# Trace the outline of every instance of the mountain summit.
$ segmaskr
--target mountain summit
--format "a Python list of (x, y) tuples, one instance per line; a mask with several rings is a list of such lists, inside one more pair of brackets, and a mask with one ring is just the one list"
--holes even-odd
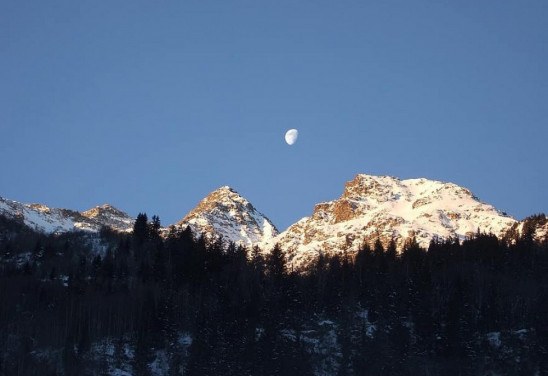
[(177, 225), (183, 227), (190, 226), (194, 234), (202, 234), (210, 240), (221, 236), (223, 240), (246, 246), (251, 246), (268, 241), (278, 235), (278, 231), (269, 219), (254, 208), (252, 204), (227, 185), (212, 192), (197, 204)]
[[(311, 215), (302, 219), (280, 234), (268, 218), (255, 209), (251, 203), (230, 187), (224, 186), (210, 193), (175, 226), (183, 228), (190, 227), (194, 234), (203, 236), (209, 240), (223, 239), (225, 243), (230, 242), (249, 247), (257, 245), (267, 253), (277, 244), (285, 252), (291, 265), (298, 267), (316, 259), (320, 252), (327, 254), (354, 253), (365, 243), (372, 244), (378, 239), (386, 246), (393, 239), (400, 250), (407, 240), (414, 237), (420, 246), (427, 247), (432, 239), (453, 237), (462, 240), (478, 231), (493, 234), (502, 239), (516, 239), (520, 234), (529, 233), (535, 241), (548, 241), (548, 221), (544, 215), (536, 215), (519, 222), (488, 204), (482, 202), (467, 189), (455, 184), (421, 178), (401, 180), (395, 177), (359, 174), (345, 185), (342, 195), (336, 200), (316, 204)], [(103, 225), (119, 231), (132, 231), (134, 220), (125, 213), (107, 204), (81, 212), (65, 209), (57, 209), (38, 204), (22, 204), (18, 202), (0, 198), (0, 215), (19, 220), (35, 230), (47, 233), (58, 233), (79, 230), (97, 232)]]
[(88, 210), (81, 213), (81, 215), (93, 221), (99, 222), (104, 226), (119, 230), (126, 231), (132, 230), (134, 222), (134, 219), (124, 212), (108, 204), (105, 204)]
[(98, 232), (103, 225), (117, 231), (132, 231), (134, 220), (127, 214), (109, 205), (102, 205), (83, 212), (67, 209), (51, 208), (42, 204), (25, 204), (15, 201), (5, 199), (0, 197), (0, 214), (12, 219), (20, 220), (26, 225), (35, 230), (45, 233), (58, 233), (81, 230), (92, 232)]
[(317, 204), (311, 216), (302, 219), (275, 238), (262, 245), (267, 250), (277, 243), (286, 251), (292, 263), (299, 264), (316, 258), (320, 251), (327, 253), (339, 253), (343, 251), (355, 251), (365, 243), (371, 243), (379, 238), (385, 245), (393, 238), (400, 249), (408, 238), (415, 237), (420, 246), (427, 247), (433, 238), (457, 237), (461, 240), (478, 231), (492, 233), (500, 237), (517, 221), (487, 204), (482, 202), (467, 189), (454, 184), (425, 179), (413, 179), (401, 180), (396, 177), (359, 174), (352, 180), (346, 183), (342, 196), (336, 200)]

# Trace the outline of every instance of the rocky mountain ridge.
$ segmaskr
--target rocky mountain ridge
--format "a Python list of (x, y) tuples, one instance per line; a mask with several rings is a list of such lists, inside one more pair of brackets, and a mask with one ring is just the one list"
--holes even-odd
[(401, 180), (394, 177), (359, 174), (352, 180), (346, 183), (343, 193), (338, 199), (316, 205), (311, 216), (303, 218), (272, 240), (262, 244), (262, 248), (271, 249), (275, 243), (286, 252), (291, 263), (297, 265), (309, 262), (317, 257), (320, 252), (328, 254), (357, 251), (364, 243), (372, 243), (378, 238), (385, 244), (395, 239), (398, 249), (402, 248), (407, 238), (415, 237), (420, 246), (427, 247), (433, 238), (457, 237), (461, 240), (478, 231), (489, 233), (502, 237), (517, 221), (488, 204), (482, 202), (467, 189), (454, 184), (425, 179), (413, 179)]
[[(467, 189), (454, 184), (425, 179), (410, 179), (402, 180), (394, 177), (359, 174), (345, 185), (342, 195), (337, 199), (315, 205), (311, 216), (303, 218), (280, 233), (269, 219), (258, 211), (251, 203), (230, 187), (224, 186), (210, 193), (180, 221), (173, 226), (180, 228), (190, 227), (196, 236), (203, 235), (207, 240), (223, 239), (226, 244), (230, 242), (249, 247), (258, 246), (266, 252), (270, 251), (277, 243), (285, 253), (291, 264), (297, 266), (314, 260), (320, 253), (333, 254), (344, 252), (353, 253), (364, 244), (380, 239), (385, 245), (393, 239), (400, 250), (408, 238), (415, 237), (420, 246), (427, 247), (431, 239), (456, 237), (462, 240), (478, 231), (494, 234), (501, 238), (509, 239), (529, 230), (536, 241), (545, 241), (548, 237), (548, 222), (543, 215), (530, 217), (523, 221), (518, 221), (488, 204), (482, 202)], [(131, 231), (135, 220), (125, 213), (109, 205), (103, 205), (81, 212), (65, 209), (57, 209), (38, 204), (22, 204), (18, 202), (0, 198), (0, 213), (10, 218), (19, 220), (35, 230), (47, 233), (58, 233), (79, 230), (97, 232), (104, 226), (119, 231)]]
[(279, 232), (268, 218), (256, 210), (252, 204), (228, 186), (223, 186), (208, 195), (180, 221), (175, 225), (179, 227), (189, 226), (194, 234), (204, 234), (208, 239), (221, 238), (226, 241), (249, 247), (266, 242), (277, 236)]
[(29, 227), (37, 231), (45, 233), (60, 233), (72, 231), (77, 231), (98, 232), (104, 226), (108, 227), (114, 230), (124, 232), (131, 231), (133, 227), (134, 219), (127, 214), (107, 204), (96, 207), (83, 212), (67, 209), (51, 208), (42, 204), (25, 204), (10, 200), (5, 199), (0, 197), (0, 214), (12, 219), (21, 221)]

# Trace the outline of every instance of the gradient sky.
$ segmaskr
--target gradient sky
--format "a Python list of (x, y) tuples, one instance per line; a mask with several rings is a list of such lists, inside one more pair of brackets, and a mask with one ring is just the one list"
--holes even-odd
[[(232, 186), (282, 229), (311, 212), (315, 203), (339, 197), (345, 182), (360, 173), (397, 176), (401, 178), (425, 177), (464, 185), (483, 200), (518, 218), (538, 212), (548, 212), (548, 1), (536, 1), (218, 1), (1, 1), (0, 13), (0, 197), (80, 210), (108, 202), (134, 215), (141, 211), (159, 215), (163, 224), (175, 223), (209, 192), (222, 185)], [(290, 148), (283, 141), (284, 132), (291, 127), (300, 131), (299, 141)]]

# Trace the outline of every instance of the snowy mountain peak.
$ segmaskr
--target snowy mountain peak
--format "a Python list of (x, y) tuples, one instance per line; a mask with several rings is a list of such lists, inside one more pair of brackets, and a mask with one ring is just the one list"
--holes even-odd
[(108, 204), (103, 204), (103, 205), (95, 207), (81, 213), (81, 215), (91, 220), (101, 224), (101, 226), (105, 226), (121, 231), (129, 231), (132, 229), (134, 222), (133, 218), (126, 213)]
[(274, 239), (262, 245), (268, 250), (277, 242), (288, 254), (288, 258), (295, 264), (305, 263), (317, 257), (319, 251), (330, 253), (339, 253), (343, 251), (355, 251), (365, 243), (371, 243), (378, 239), (386, 244), (393, 238), (400, 249), (408, 238), (414, 236), (421, 246), (426, 247), (434, 237), (442, 238), (455, 237), (462, 239), (478, 230), (501, 236), (517, 221), (496, 210), (493, 206), (483, 203), (467, 189), (452, 183), (447, 183), (423, 178), (402, 180), (394, 177), (359, 174), (352, 180), (346, 183), (343, 193), (338, 199), (316, 205), (312, 215), (301, 220), (290, 227)]
[(453, 195), (460, 197), (466, 196), (471, 198), (477, 200), (469, 190), (452, 183), (443, 182), (422, 178), (402, 180), (396, 177), (386, 176), (376, 176), (359, 174), (352, 180), (346, 183), (343, 197), (351, 199), (355, 198), (360, 200), (367, 197), (373, 200), (382, 200), (386, 201), (393, 200), (397, 200), (401, 198), (401, 194), (406, 194), (405, 198), (411, 198), (415, 196), (429, 194), (435, 190), (449, 192)]
[(234, 211), (235, 216), (240, 212), (247, 210), (254, 210), (253, 206), (244, 198), (235, 191), (235, 190), (228, 186), (223, 186), (213, 191), (200, 201), (196, 207), (188, 213), (183, 220), (192, 218), (208, 212), (216, 210), (222, 212), (229, 212)]
[(209, 239), (214, 239), (221, 236), (224, 241), (231, 241), (238, 244), (249, 246), (271, 239), (278, 234), (277, 229), (268, 218), (256, 210), (252, 204), (233, 189), (227, 186), (223, 186), (212, 192), (199, 202), (197, 206), (188, 213), (177, 225), (183, 227), (190, 226), (193, 232), (197, 234), (203, 234)]
[(125, 213), (109, 205), (103, 205), (81, 213), (75, 210), (52, 208), (42, 204), (25, 204), (10, 200), (0, 198), (0, 214), (12, 219), (21, 221), (30, 227), (38, 231), (46, 233), (57, 233), (81, 230), (92, 232), (98, 232), (104, 225), (118, 231), (131, 231), (133, 226), (133, 219)]
[(102, 217), (108, 215), (114, 215), (124, 217), (130, 217), (126, 213), (108, 204), (104, 204), (82, 212), (81, 214), (86, 217), (91, 218), (95, 218)]

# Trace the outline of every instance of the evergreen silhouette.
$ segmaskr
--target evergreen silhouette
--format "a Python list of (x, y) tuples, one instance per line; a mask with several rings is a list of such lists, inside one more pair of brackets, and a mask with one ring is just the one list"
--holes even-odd
[(318, 249), (318, 259), (305, 270), (290, 270), (285, 254), (277, 244), (270, 253), (256, 247), (250, 250), (221, 240), (208, 240), (187, 228), (172, 228), (161, 234), (159, 217), (154, 216), (151, 221), (141, 212), (131, 235), (103, 230), (93, 242), (87, 233), (42, 235), (0, 215), (0, 367), (0, 375), (108, 374), (115, 368), (137, 375), (151, 374), (151, 364), (165, 364), (167, 374), (208, 375), (298, 375), (319, 374), (348, 375), (373, 374), (400, 375), (459, 374), (545, 374), (548, 370), (548, 250), (547, 243), (534, 238), (532, 228), (546, 223), (544, 216), (532, 216), (522, 232), (517, 229), (504, 239), (478, 232), (461, 243), (458, 239), (434, 239), (425, 251), (412, 238), (398, 254), (395, 242), (366, 244), (354, 256), (344, 253), (330, 257)]

